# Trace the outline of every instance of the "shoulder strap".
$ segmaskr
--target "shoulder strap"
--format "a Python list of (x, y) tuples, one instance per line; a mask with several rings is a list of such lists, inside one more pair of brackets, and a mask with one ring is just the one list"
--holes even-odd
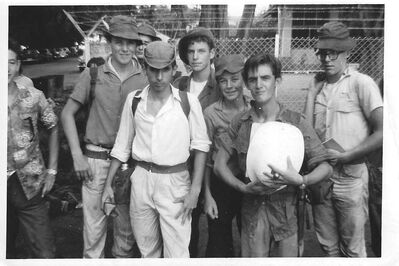
[(179, 94), (181, 101), (180, 103), (183, 111), (185, 115), (187, 118), (188, 119), (190, 111), (190, 105), (188, 100), (188, 96), (186, 91), (179, 90)]
[[(190, 105), (188, 99), (187, 92), (183, 91), (179, 91), (179, 95), (181, 99), (181, 102), (180, 102), (182, 110), (187, 118), (187, 120), (190, 112)], [(132, 113), (134, 117), (139, 101), (142, 99), (135, 96), (138, 96), (142, 91), (143, 90), (139, 90), (137, 91), (136, 92), (134, 98), (133, 96), (132, 105)]]
[(182, 78), (181, 76), (178, 87), (179, 91), (187, 91), (187, 90), (189, 83), (190, 77), (188, 76), (183, 76)]
[(93, 63), (90, 67), (90, 84), (89, 101), (90, 106), (91, 104), (95, 96), (95, 90), (98, 73), (98, 67), (97, 65)]
[(137, 90), (134, 97), (133, 96), (132, 105), (132, 113), (134, 117), (135, 113), (135, 112), (137, 108), (138, 104), (141, 99), (142, 98), (135, 97), (137, 96), (143, 91), (141, 90)]

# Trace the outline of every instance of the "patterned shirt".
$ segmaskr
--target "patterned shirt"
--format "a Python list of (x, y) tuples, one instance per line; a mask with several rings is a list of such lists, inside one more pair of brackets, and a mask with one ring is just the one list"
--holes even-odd
[(53, 106), (47, 101), (43, 93), (33, 87), (24, 87), (17, 84), (19, 90), (13, 103), (8, 108), (8, 124), (7, 147), (7, 177), (16, 172), (24, 192), (28, 200), (38, 194), (43, 184), (46, 173), (46, 168), (39, 146), (39, 140), (38, 121), (40, 121), (48, 130), (57, 125), (58, 119), (53, 110)]

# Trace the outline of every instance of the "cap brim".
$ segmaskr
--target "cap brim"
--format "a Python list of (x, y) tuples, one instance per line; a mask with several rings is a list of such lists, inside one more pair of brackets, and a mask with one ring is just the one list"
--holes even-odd
[(232, 74), (237, 73), (241, 71), (242, 71), (243, 67), (244, 66), (236, 66), (232, 65), (230, 66), (229, 66), (219, 69), (216, 71), (215, 72), (215, 76), (217, 77), (222, 75), (225, 71), (230, 73)]
[(138, 34), (129, 34), (115, 33), (111, 34), (110, 32), (106, 31), (104, 32), (104, 36), (115, 37), (116, 37), (129, 40), (133, 40), (136, 41), (140, 46), (142, 43), (142, 41)]

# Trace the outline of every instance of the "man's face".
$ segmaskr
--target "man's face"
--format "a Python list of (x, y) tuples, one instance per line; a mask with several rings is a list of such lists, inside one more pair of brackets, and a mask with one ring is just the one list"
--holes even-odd
[(160, 69), (154, 68), (148, 65), (146, 67), (146, 72), (150, 87), (152, 89), (155, 91), (159, 92), (165, 89), (168, 89), (171, 82), (172, 82), (173, 76), (175, 73), (175, 67), (172, 67), (172, 63), (164, 68)]
[(279, 78), (276, 79), (272, 71), (271, 67), (267, 64), (263, 64), (258, 66), (258, 68), (253, 69), (248, 72), (247, 88), (250, 90), (254, 100), (258, 103), (261, 104), (267, 103), (270, 99), (276, 98), (275, 97), (276, 84), (280, 82), (281, 79)]
[(136, 41), (132, 40), (115, 37), (111, 36), (111, 40), (109, 43), (111, 48), (112, 54), (111, 56), (114, 61), (118, 64), (122, 65), (126, 65), (130, 63), (132, 59), (132, 57), (135, 53), (137, 44)]
[(191, 42), (188, 47), (187, 52), (187, 59), (194, 73), (195, 72), (200, 72), (210, 66), (210, 62), (214, 57), (214, 49), (210, 49), (207, 43), (202, 41), (200, 42)]
[(17, 59), (17, 55), (14, 51), (10, 50), (8, 50), (8, 84), (10, 84), (19, 74), (20, 64), (20, 60)]
[(318, 57), (321, 63), (321, 65), (327, 76), (331, 76), (340, 75), (345, 70), (347, 62), (348, 52), (342, 52), (326, 49), (320, 49), (316, 54)]
[(242, 96), (243, 88), (243, 78), (242, 80), (241, 72), (234, 73), (230, 73), (226, 71), (224, 71), (217, 79), (219, 87), (223, 95), (224, 99), (231, 101), (235, 100)]
[(136, 54), (137, 58), (143, 59), (144, 57), (144, 50), (149, 43), (152, 42), (152, 38), (146, 35), (139, 34), (140, 38), (142, 41), (142, 45), (139, 45), (136, 50)]

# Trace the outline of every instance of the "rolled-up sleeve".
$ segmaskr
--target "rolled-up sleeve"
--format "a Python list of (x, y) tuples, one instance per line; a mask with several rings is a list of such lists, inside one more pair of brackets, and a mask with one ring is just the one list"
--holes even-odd
[(133, 140), (135, 133), (134, 117), (132, 111), (131, 107), (133, 98), (136, 92), (134, 91), (128, 95), (123, 108), (119, 128), (116, 138), (115, 143), (111, 152), (111, 156), (121, 161), (121, 162), (125, 162), (130, 158), (132, 149)]
[(197, 98), (193, 94), (188, 93), (188, 98), (190, 105), (189, 123), (190, 131), (190, 150), (197, 150), (205, 152), (209, 152), (211, 142), (208, 137), (207, 130), (201, 106)]

